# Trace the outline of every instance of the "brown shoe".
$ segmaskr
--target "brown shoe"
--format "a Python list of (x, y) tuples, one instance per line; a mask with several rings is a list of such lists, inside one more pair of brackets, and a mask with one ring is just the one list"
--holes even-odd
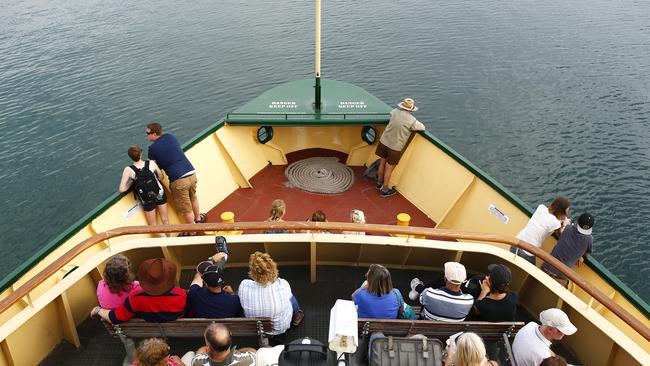
[(291, 323), (292, 326), (298, 326), (303, 322), (305, 315), (303, 310), (301, 309), (294, 313), (293, 315)]

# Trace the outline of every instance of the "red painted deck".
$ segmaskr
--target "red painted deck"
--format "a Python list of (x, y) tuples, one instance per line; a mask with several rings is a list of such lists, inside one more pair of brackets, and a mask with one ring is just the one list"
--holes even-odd
[[(207, 221), (212, 222), (219, 222), (221, 213), (225, 211), (235, 212), (235, 221), (263, 221), (267, 219), (272, 201), (278, 198), (282, 199), (286, 202), (287, 208), (284, 218), (285, 221), (306, 221), (314, 211), (321, 210), (326, 213), (328, 221), (350, 222), (350, 209), (358, 209), (364, 211), (367, 223), (382, 224), (395, 224), (397, 213), (408, 213), (411, 217), (411, 226), (433, 227), (437, 224), (399, 194), (390, 197), (382, 198), (375, 187), (375, 183), (362, 177), (365, 167), (352, 167), (355, 175), (353, 185), (348, 191), (338, 194), (321, 194), (308, 192), (295, 188), (287, 188), (284, 173), (286, 166), (282, 165), (269, 165), (255, 175), (250, 181), (253, 188), (242, 188), (238, 189), (209, 211)], [(318, 156), (336, 156), (344, 163), (348, 155), (339, 152), (321, 149), (308, 149), (286, 155), (289, 164), (302, 159)]]

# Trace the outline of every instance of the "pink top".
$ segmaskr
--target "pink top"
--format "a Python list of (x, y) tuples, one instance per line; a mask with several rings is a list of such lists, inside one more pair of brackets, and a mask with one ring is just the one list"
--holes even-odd
[(111, 293), (109, 288), (104, 280), (100, 280), (100, 281), (97, 287), (97, 296), (99, 304), (102, 308), (112, 310), (118, 307), (123, 304), (125, 299), (133, 292), (141, 290), (140, 285), (138, 281), (134, 281), (132, 284), (131, 290), (117, 293)]

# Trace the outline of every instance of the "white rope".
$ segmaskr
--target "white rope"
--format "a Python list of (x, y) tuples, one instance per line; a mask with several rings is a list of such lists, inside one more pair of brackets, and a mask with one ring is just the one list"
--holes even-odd
[(285, 175), (288, 180), (287, 186), (301, 189), (309, 192), (331, 194), (340, 193), (348, 190), (354, 182), (354, 177), (353, 170), (349, 167), (339, 162), (338, 158), (334, 157), (315, 157), (298, 161), (291, 164), (285, 169)]

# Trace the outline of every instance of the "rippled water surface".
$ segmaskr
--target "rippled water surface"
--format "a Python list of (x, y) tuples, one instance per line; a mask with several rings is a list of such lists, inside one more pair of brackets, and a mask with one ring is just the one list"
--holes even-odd
[[(575, 214), (587, 210), (596, 216), (594, 256), (645, 299), (650, 300), (649, 270), (650, 170), (650, 2), (629, 0), (449, 1), (382, 0), (368, 1), (323, 0), (323, 76), (358, 84), (392, 105), (407, 94), (419, 103), (418, 117), (434, 133), (533, 207), (560, 194), (572, 198)], [(122, 167), (129, 162), (124, 151), (132, 143), (146, 144), (143, 125), (155, 119), (185, 142), (221, 116), (278, 83), (311, 76), (313, 47), (313, 2), (292, 0), (250, 1), (243, 0), (152, 2), (65, 0), (50, 2), (30, 0), (0, 4), (0, 195), (5, 200), (1, 223), (0, 277), (6, 274), (116, 190)]]

